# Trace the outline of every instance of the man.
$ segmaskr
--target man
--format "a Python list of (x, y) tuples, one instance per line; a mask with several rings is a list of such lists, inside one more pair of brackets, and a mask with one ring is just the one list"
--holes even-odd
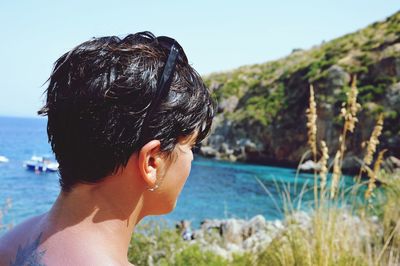
[(82, 43), (58, 59), (49, 80), (46, 103), (39, 113), (48, 116), (48, 138), (59, 164), (61, 192), (51, 209), (46, 213), (33, 217), (17, 226), (0, 239), (0, 265), (129, 265), (126, 254), (132, 233), (136, 224), (147, 215), (164, 214), (173, 210), (178, 196), (189, 174), (193, 155), (191, 149), (206, 137), (210, 129), (215, 107), (210, 95), (201, 78), (189, 64), (181, 46), (173, 39), (166, 37), (156, 37), (149, 32), (140, 32), (121, 39), (115, 36), (98, 38)]

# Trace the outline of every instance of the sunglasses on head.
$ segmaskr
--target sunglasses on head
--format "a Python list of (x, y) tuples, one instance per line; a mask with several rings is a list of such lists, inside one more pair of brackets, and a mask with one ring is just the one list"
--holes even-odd
[(169, 51), (168, 56), (163, 68), (161, 76), (158, 78), (155, 96), (150, 104), (142, 126), (142, 137), (148, 129), (149, 118), (151, 115), (160, 104), (163, 98), (167, 96), (171, 85), (175, 70), (178, 59), (188, 64), (188, 60), (182, 48), (178, 42), (174, 39), (166, 36), (161, 36), (154, 38), (150, 38), (147, 32), (143, 32), (138, 34), (147, 39), (151, 39), (168, 51)]
[(187, 58), (182, 48), (177, 41), (172, 38), (164, 36), (161, 36), (156, 38), (157, 43), (169, 52), (167, 60), (164, 65), (162, 73), (157, 82), (157, 88), (155, 97), (152, 102), (150, 111), (154, 111), (152, 109), (157, 107), (160, 103), (163, 98), (168, 94), (172, 81), (174, 74), (175, 69), (177, 62), (179, 59), (186, 63), (188, 62)]

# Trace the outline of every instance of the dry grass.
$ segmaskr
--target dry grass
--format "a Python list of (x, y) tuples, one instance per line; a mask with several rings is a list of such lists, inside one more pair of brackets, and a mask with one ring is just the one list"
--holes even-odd
[[(314, 183), (314, 209), (311, 214), (311, 221), (309, 229), (297, 224), (289, 225), (282, 235), (274, 239), (272, 243), (262, 252), (256, 256), (257, 265), (383, 265), (400, 265), (400, 211), (398, 207), (400, 200), (400, 177), (396, 179), (392, 174), (388, 174), (381, 170), (381, 164), (384, 158), (385, 150), (379, 152), (372, 170), (371, 165), (379, 143), (379, 139), (383, 126), (383, 114), (379, 115), (376, 125), (368, 142), (364, 159), (361, 166), (359, 178), (363, 171), (367, 172), (369, 179), (365, 184), (358, 181), (353, 188), (344, 188), (339, 184), (342, 177), (342, 164), (346, 150), (346, 137), (355, 130), (360, 106), (357, 102), (358, 91), (356, 85), (356, 79), (354, 76), (350, 90), (347, 94), (347, 101), (343, 106), (341, 113), (344, 123), (342, 133), (339, 140), (339, 147), (335, 154), (333, 162), (333, 173), (328, 181), (328, 169), (329, 151), (325, 142), (321, 140), (321, 155), (319, 161), (320, 169), (313, 174), (319, 175), (319, 184)], [(307, 110), (308, 143), (315, 162), (317, 155), (316, 123), (317, 119), (316, 106), (313, 88), (310, 86), (310, 106)], [(384, 192), (378, 191), (375, 196), (376, 183), (378, 179), (385, 185)], [(360, 199), (358, 189), (365, 190), (363, 206), (356, 204)], [(289, 197), (284, 200), (288, 206), (293, 206)], [(288, 216), (293, 208), (286, 208)], [(345, 193), (352, 189), (354, 193)], [(325, 197), (328, 190), (330, 197)], [(349, 197), (354, 197), (353, 199), (345, 200)]]
[(314, 158), (315, 159), (317, 155), (317, 143), (316, 139), (317, 133), (317, 125), (316, 127), (317, 115), (316, 104), (314, 94), (313, 86), (310, 86), (310, 90), (309, 107), (306, 111), (307, 117), (308, 123), (307, 121), (308, 135), (308, 142), (311, 148), (312, 153)]
[[(306, 127), (307, 125), (308, 131), (308, 144), (310, 145), (313, 158), (313, 161), (316, 162), (317, 154), (317, 128), (316, 124), (317, 120), (317, 106), (315, 101), (314, 92), (313, 86), (311, 84), (310, 88), (309, 107), (306, 111), (307, 119), (308, 121)], [(316, 199), (318, 197), (317, 192), (318, 194), (317, 185), (317, 176), (315, 172), (314, 175), (314, 195)], [(317, 201), (316, 204), (318, 204)]]
[(325, 193), (326, 185), (327, 181), (328, 165), (329, 155), (329, 151), (325, 141), (321, 141), (321, 151), (322, 155), (320, 161), (320, 167), (321, 167), (319, 175), (321, 180), (320, 183), (320, 188), (321, 192), (320, 196), (321, 198), (324, 197)]
[(376, 160), (374, 164), (374, 166), (373, 170), (366, 166), (369, 178), (368, 187), (365, 193), (365, 199), (369, 200), (373, 194), (373, 190), (376, 188), (376, 184), (377, 177), (379, 174), (379, 173), (383, 159), (383, 157), (387, 150), (386, 149), (381, 151), (380, 151)]
[(374, 153), (376, 152), (377, 145), (379, 144), (379, 137), (381, 134), (383, 127), (383, 114), (380, 114), (371, 136), (369, 141), (368, 142), (367, 150), (364, 160), (365, 165), (369, 166), (372, 162)]

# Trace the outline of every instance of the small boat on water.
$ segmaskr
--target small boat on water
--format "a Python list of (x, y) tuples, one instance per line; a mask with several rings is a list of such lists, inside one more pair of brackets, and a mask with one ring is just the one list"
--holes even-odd
[(31, 170), (37, 172), (54, 172), (58, 171), (59, 164), (57, 162), (53, 162), (50, 158), (42, 156), (32, 156), (30, 160), (24, 162), (24, 164), (23, 164), (26, 169)]
[(7, 157), (3, 156), (0, 155), (0, 163), (8, 163), (9, 161), (9, 159)]

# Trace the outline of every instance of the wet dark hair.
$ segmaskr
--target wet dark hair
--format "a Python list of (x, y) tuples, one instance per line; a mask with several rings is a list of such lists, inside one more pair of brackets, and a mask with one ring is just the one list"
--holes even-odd
[[(147, 114), (157, 89), (157, 83), (170, 52), (159, 43), (151, 32), (143, 32), (129, 35), (122, 39), (116, 36), (95, 38), (79, 45), (59, 58), (55, 63), (54, 69), (49, 79), (49, 85), (46, 91), (47, 97), (44, 107), (37, 113), (48, 116), (48, 138), (59, 164), (60, 183), (62, 190), (68, 192), (76, 183), (94, 183), (115, 172), (122, 166), (126, 166), (131, 155), (141, 149), (145, 143), (153, 139), (160, 140), (162, 154), (171, 154), (179, 139), (197, 133), (196, 143), (200, 143), (208, 135), (215, 110), (215, 105), (206, 87), (198, 73), (184, 60), (178, 58), (170, 87), (162, 101), (151, 113)], [(145, 136), (142, 135), (144, 120), (146, 120)]]

